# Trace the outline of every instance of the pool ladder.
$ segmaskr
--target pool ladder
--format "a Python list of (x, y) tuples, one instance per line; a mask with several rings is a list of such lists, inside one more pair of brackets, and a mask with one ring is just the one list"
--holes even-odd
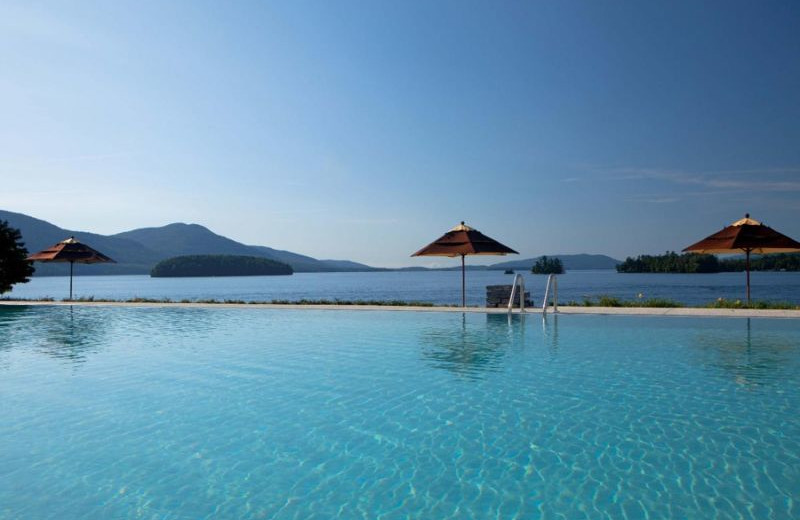
[[(515, 274), (508, 303), (508, 313), (512, 312), (515, 297), (519, 292), (519, 303), (520, 313), (525, 313), (525, 293), (524, 280), (521, 274)], [(543, 314), (547, 314), (548, 300), (550, 294), (551, 286), (553, 293), (553, 312), (558, 314), (558, 287), (557, 276), (552, 274), (548, 275), (542, 307)]]
[(548, 298), (551, 286), (553, 291), (553, 312), (558, 314), (558, 287), (557, 276), (549, 273), (546, 286), (545, 293), (542, 305), (542, 310), (543, 314), (547, 314)]
[(517, 292), (517, 288), (519, 287), (519, 299), (520, 313), (525, 313), (524, 305), (525, 295), (524, 280), (521, 274), (515, 274), (514, 279), (512, 283), (512, 287), (511, 292), (508, 303), (508, 312), (511, 313), (512, 311), (514, 299)]

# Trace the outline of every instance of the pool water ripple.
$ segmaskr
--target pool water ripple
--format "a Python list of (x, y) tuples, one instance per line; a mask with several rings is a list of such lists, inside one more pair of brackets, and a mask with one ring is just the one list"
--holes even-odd
[(283, 311), (256, 309), (22, 308), (0, 309), (0, 518), (245, 518), (303, 519), (312, 518), (791, 518), (800, 515), (800, 424), (796, 412), (800, 403), (800, 327), (794, 321), (582, 316), (534, 317), (424, 313)]

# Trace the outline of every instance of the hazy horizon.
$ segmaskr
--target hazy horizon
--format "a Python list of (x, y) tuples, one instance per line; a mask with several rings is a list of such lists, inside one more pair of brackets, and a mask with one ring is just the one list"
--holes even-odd
[(550, 254), (604, 254), (615, 258), (679, 250), (746, 214), (796, 239), (800, 238), (800, 64), (800, 3), (729, 1), (651, 3), (627, 2), (311, 2), (116, 2), (112, 3), (4, 2), (0, 9), (0, 106), (5, 124), (0, 128), (0, 208), (33, 216), (64, 228), (108, 234), (178, 222), (197, 223), (236, 241), (295, 252), (321, 259), (344, 259), (382, 267), (450, 265), (447, 258), (409, 258), (412, 253), (462, 221), (520, 252), (519, 256), (472, 258), (470, 264), (491, 263)]

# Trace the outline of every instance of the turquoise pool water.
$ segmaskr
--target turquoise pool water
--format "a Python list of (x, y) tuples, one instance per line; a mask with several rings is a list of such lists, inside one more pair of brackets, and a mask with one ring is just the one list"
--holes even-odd
[(800, 518), (800, 324), (792, 320), (574, 316), (508, 318), (502, 315), (354, 311), (0, 306), (0, 519), (199, 519), (206, 518), (343, 519), (472, 518)]

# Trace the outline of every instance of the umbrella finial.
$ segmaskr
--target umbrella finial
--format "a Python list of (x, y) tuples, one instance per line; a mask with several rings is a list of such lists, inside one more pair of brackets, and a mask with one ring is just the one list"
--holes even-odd
[(474, 229), (467, 226), (466, 226), (464, 221), (461, 221), (461, 223), (450, 230), (451, 232), (462, 231), (471, 231)]
[(763, 223), (750, 218), (750, 214), (746, 213), (744, 218), (737, 221), (731, 224), (733, 226), (740, 226), (744, 225), (759, 226)]

